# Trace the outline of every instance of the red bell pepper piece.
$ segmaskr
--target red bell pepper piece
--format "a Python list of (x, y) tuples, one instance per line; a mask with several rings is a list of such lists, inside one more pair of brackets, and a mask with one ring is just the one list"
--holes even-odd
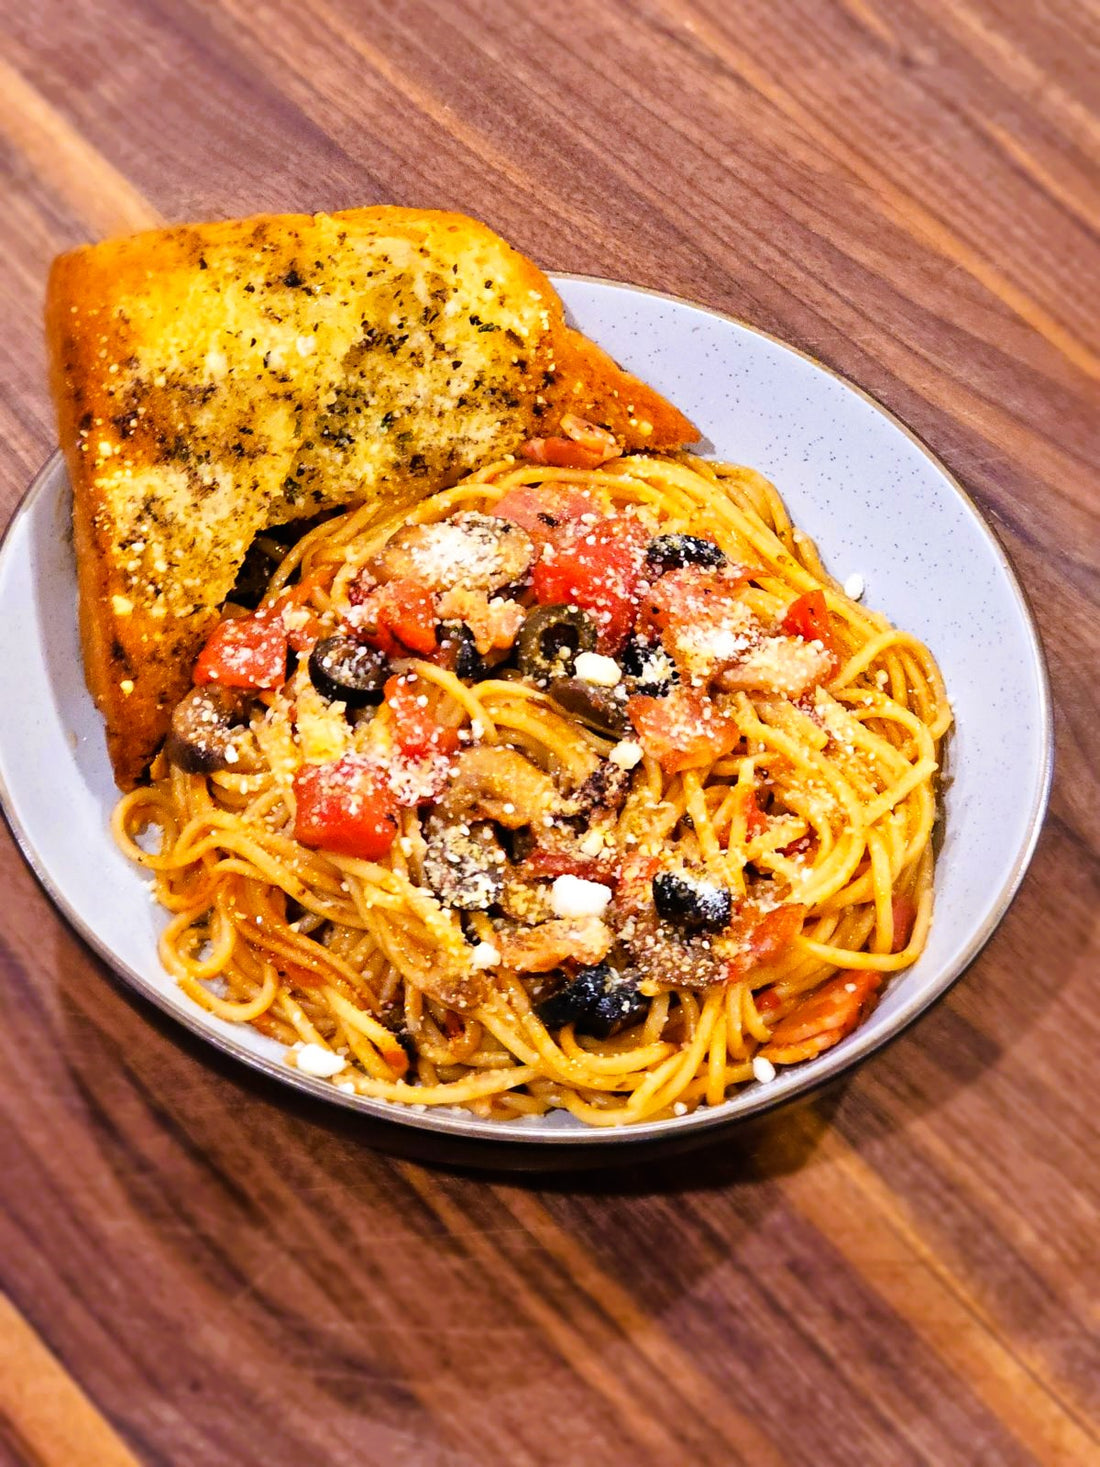
[(735, 722), (721, 712), (705, 694), (680, 683), (664, 697), (634, 696), (627, 701), (626, 710), (647, 753), (658, 760), (667, 774), (712, 763), (731, 751), (739, 741), (740, 734)]
[(390, 678), (384, 686), (384, 701), (392, 716), (394, 739), (402, 753), (411, 758), (420, 758), (434, 753), (451, 754), (459, 747), (458, 726), (441, 717), (439, 689), (425, 680), (407, 674)]
[(436, 651), (437, 643), (437, 620), (433, 595), (426, 587), (411, 579), (399, 577), (354, 594), (351, 599), (360, 608), (355, 618), (355, 632), (390, 657), (406, 656), (410, 651), (427, 657)]
[(788, 608), (782, 623), (782, 629), (787, 635), (800, 637), (807, 641), (818, 641), (831, 655), (835, 662), (838, 658), (838, 654), (832, 620), (822, 591), (814, 590), (798, 597)]
[(260, 690), (279, 687), (285, 682), (287, 673), (288, 639), (279, 617), (263, 612), (248, 617), (225, 620), (214, 628), (194, 667), (193, 680), (196, 684), (216, 683), (229, 687)]
[(590, 524), (583, 520), (567, 524), (544, 551), (532, 574), (532, 591), (538, 604), (574, 605), (590, 614), (597, 627), (598, 645), (603, 653), (614, 653), (622, 646), (635, 621), (638, 601), (637, 595), (649, 534), (636, 519), (626, 516), (611, 516)]
[(398, 805), (380, 771), (359, 756), (349, 755), (333, 763), (303, 766), (295, 776), (294, 787), (296, 802), (295, 837), (305, 845), (371, 861), (380, 859), (389, 851), (398, 831)]

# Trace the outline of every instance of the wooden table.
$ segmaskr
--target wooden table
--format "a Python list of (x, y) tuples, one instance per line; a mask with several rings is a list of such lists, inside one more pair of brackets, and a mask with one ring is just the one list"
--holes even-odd
[(126, 992), (58, 918), (4, 837), (0, 1269), (12, 1306), (0, 1314), (0, 1457), (34, 1464), (409, 1464), (444, 1467), (538, 1464), (1086, 1464), (1094, 1451), (1097, 1158), (1086, 1087), (1100, 1040), (1095, 986), (1096, 710), (1085, 680), (1095, 650), (1095, 483), (1100, 122), (1094, 112), (1100, 14), (1095, 4), (1001, 0), (641, 0), (422, 0), (6, 2), (0, 100), (3, 164), (2, 494), (5, 517), (55, 440), (38, 317), (50, 257), (81, 240), (157, 221), (387, 201), (477, 213), (546, 266), (640, 281), (738, 314), (814, 353), (879, 397), (942, 454), (994, 522), (1033, 599), (1048, 650), (1059, 713), (1058, 785), (1034, 867), (1004, 925), (963, 982), (901, 1040), (816, 1105), (682, 1159), (567, 1178), (450, 1173), (372, 1149), (383, 1136), (289, 1098), (219, 1059)]

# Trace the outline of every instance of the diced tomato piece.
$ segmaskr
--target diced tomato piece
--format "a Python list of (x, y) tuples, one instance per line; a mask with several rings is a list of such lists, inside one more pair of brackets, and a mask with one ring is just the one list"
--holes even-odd
[(212, 632), (195, 665), (192, 680), (197, 684), (218, 683), (224, 686), (259, 690), (279, 687), (285, 682), (287, 674), (288, 640), (280, 619), (265, 612), (251, 616), (223, 621)]
[(663, 698), (635, 695), (627, 701), (626, 710), (647, 753), (657, 759), (665, 773), (672, 774), (688, 768), (704, 766), (721, 758), (735, 747), (740, 737), (736, 723), (718, 710), (715, 704), (702, 692), (682, 684), (676, 686)]
[(587, 857), (565, 850), (536, 847), (523, 861), (521, 867), (522, 873), (536, 879), (554, 879), (563, 875), (571, 875), (589, 881), (606, 883), (615, 863), (613, 858)]
[(619, 913), (628, 915), (653, 914), (652, 880), (660, 868), (659, 858), (628, 850), (622, 859), (615, 891), (615, 908)]
[[(394, 740), (403, 754), (412, 758), (420, 758), (432, 754), (451, 754), (459, 747), (458, 722), (449, 720), (443, 713), (443, 697), (435, 686), (422, 679), (409, 675), (391, 677), (384, 686), (384, 702), (392, 718)], [(460, 710), (455, 710), (454, 719), (464, 716)]]
[(802, 929), (808, 908), (798, 903), (787, 903), (763, 913), (748, 903), (735, 915), (727, 934), (733, 937), (743, 950), (730, 965), (731, 976), (739, 976), (773, 960), (786, 949)]
[(599, 650), (612, 654), (622, 646), (635, 621), (637, 596), (649, 534), (637, 520), (628, 516), (608, 517), (591, 524), (581, 521), (568, 524), (550, 545), (546, 546), (532, 573), (532, 590), (537, 603), (575, 605), (589, 613), (596, 624)]
[(767, 828), (768, 822), (768, 816), (760, 809), (757, 798), (757, 792), (752, 787), (744, 786), (743, 791), (739, 798), (745, 813), (746, 838), (750, 840)]
[(782, 623), (782, 631), (788, 635), (800, 637), (807, 641), (818, 641), (837, 661), (838, 655), (831, 615), (828, 610), (823, 592), (818, 589), (798, 597), (788, 608)]
[(788, 859), (798, 859), (812, 856), (816, 851), (818, 844), (817, 833), (809, 832), (782, 848), (780, 853)]
[(690, 565), (674, 569), (659, 577), (648, 590), (642, 613), (641, 626), (653, 626), (659, 632), (685, 624), (721, 627), (728, 620), (738, 593), (748, 582), (751, 572), (748, 567), (732, 564), (719, 569)]
[(378, 769), (357, 755), (348, 755), (333, 763), (303, 766), (293, 780), (296, 803), (295, 837), (305, 845), (371, 861), (380, 859), (389, 851), (398, 831), (398, 804)]
[(391, 657), (404, 656), (410, 651), (429, 657), (436, 650), (437, 642), (435, 603), (431, 591), (414, 580), (398, 577), (383, 584), (361, 589), (353, 589), (350, 598), (358, 608), (354, 621), (354, 632)]
[(330, 585), (333, 577), (333, 567), (329, 567), (295, 583), (281, 592), (264, 612), (281, 619), (290, 648), (297, 652), (309, 651), (324, 633), (320, 617), (307, 605), (314, 591), (320, 587)]
[(883, 976), (874, 970), (850, 970), (839, 974), (800, 999), (791, 1012), (776, 1025), (767, 1044), (761, 1052), (766, 1057), (784, 1063), (794, 1063), (814, 1056), (833, 1046), (853, 1030), (872, 1008)]
[(910, 941), (917, 914), (917, 906), (911, 896), (899, 894), (892, 898), (893, 932), (892, 952), (902, 952)]
[(597, 512), (596, 504), (589, 491), (578, 485), (562, 483), (539, 485), (520, 485), (506, 492), (492, 509), (495, 515), (520, 526), (539, 544), (546, 544), (553, 540), (562, 527), (581, 518), (584, 514)]
[(605, 453), (568, 438), (553, 436), (552, 437), (531, 439), (520, 445), (519, 454), (535, 463), (556, 467), (587, 470), (598, 466), (608, 457)]
[(758, 1014), (765, 1017), (776, 1012), (781, 1006), (781, 1001), (774, 989), (766, 988), (755, 992), (752, 996), (754, 1005)]
[(744, 657), (760, 636), (760, 627), (747, 606), (738, 598), (752, 573), (746, 566), (730, 565), (718, 570), (692, 565), (670, 571), (657, 579), (644, 596), (639, 620), (641, 628), (655, 628), (681, 675), (687, 680), (702, 684)]

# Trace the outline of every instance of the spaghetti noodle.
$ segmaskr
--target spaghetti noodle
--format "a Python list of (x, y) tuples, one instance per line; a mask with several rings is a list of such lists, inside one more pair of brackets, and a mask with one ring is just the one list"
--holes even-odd
[[(720, 1104), (735, 1088), (823, 1052), (867, 1016), (883, 980), (919, 957), (931, 922), (936, 768), (951, 714), (936, 663), (919, 641), (848, 598), (788, 516), (775, 488), (752, 470), (689, 457), (633, 455), (578, 469), (511, 459), (489, 466), (395, 519), (357, 508), (317, 525), (283, 556), (254, 615), (227, 619), (200, 660), (195, 706), (220, 742), (189, 756), (180, 719), (148, 782), (119, 801), (113, 827), (122, 849), (153, 874), (157, 900), (172, 914), (159, 943), (164, 965), (196, 1004), (288, 1044), (288, 1061), (357, 1094), (511, 1120), (563, 1107), (588, 1125), (616, 1126)], [(288, 637), (293, 671), (266, 678), (256, 667)]]

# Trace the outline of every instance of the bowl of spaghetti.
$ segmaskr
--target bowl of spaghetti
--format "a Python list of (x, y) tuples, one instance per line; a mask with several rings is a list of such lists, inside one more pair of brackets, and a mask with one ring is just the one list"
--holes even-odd
[[(836, 1075), (897, 1033), (961, 973), (997, 924), (1026, 868), (1045, 806), (1050, 766), (1050, 703), (1035, 629), (1009, 565), (972, 503), (931, 454), (876, 404), (807, 358), (746, 326), (684, 302), (623, 286), (566, 277), (556, 282), (581, 328), (684, 408), (709, 439), (705, 455), (622, 454), (583, 424), (574, 425), (575, 456), (494, 462), (397, 517), (354, 509), (257, 546), (258, 575), (210, 639), (150, 780), (118, 802), (81, 675), (63, 468), (49, 465), (17, 515), (0, 558), (0, 601), (33, 631), (0, 672), (13, 709), (0, 749), (5, 812), (34, 869), (75, 927), (134, 985), (214, 1043), (288, 1083), (408, 1125), (499, 1140), (580, 1145), (701, 1129), (756, 1112)], [(48, 795), (37, 774), (46, 759), (57, 776)]]

